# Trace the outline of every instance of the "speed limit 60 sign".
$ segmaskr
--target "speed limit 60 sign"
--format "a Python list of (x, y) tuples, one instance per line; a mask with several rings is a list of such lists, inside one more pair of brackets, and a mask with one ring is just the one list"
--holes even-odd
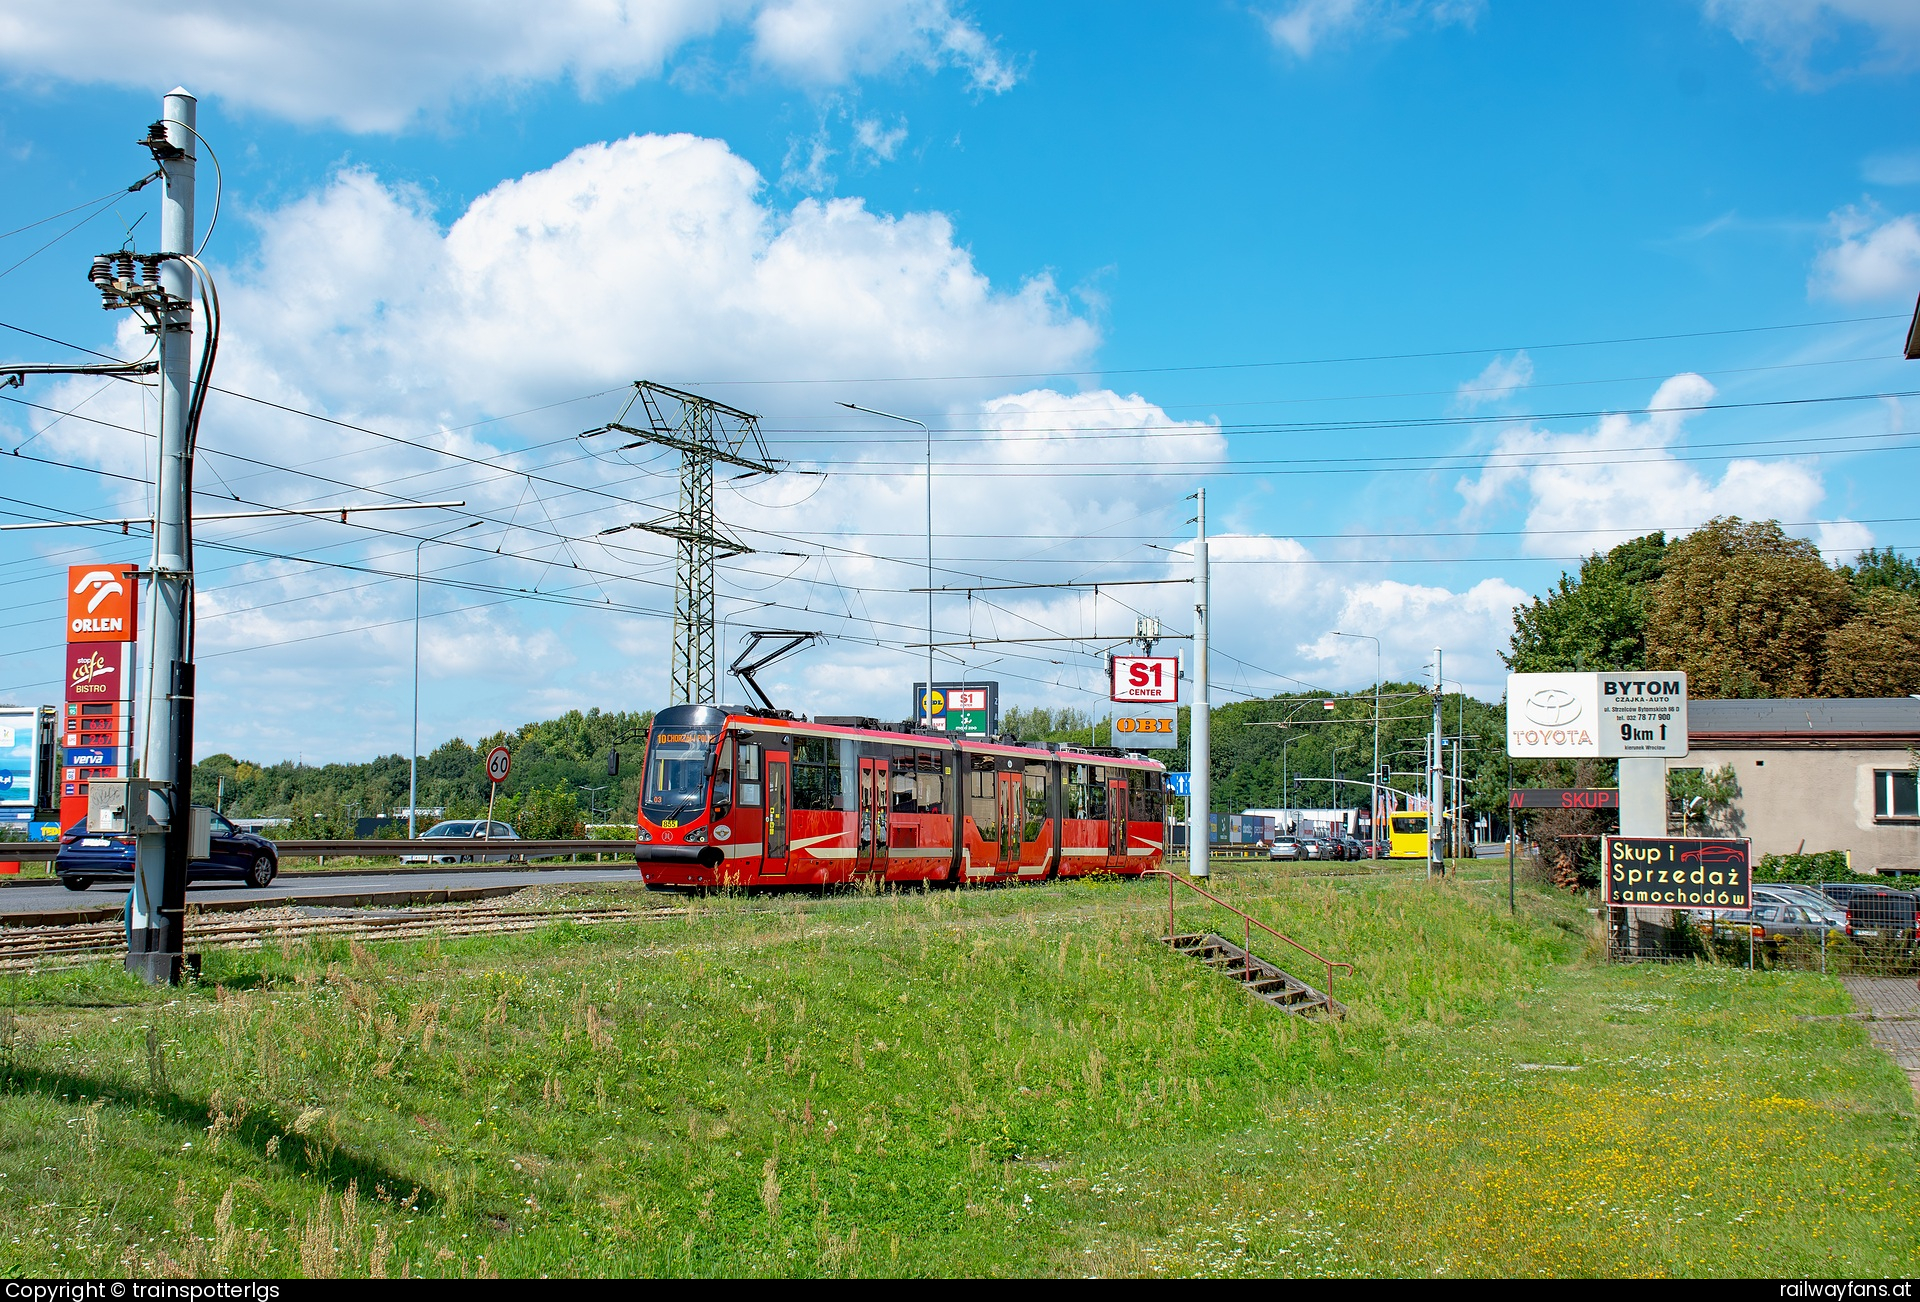
[(509, 751), (503, 744), (491, 749), (487, 756), (486, 767), (490, 781), (496, 784), (504, 782), (510, 774), (511, 766), (511, 759)]
[(1178, 703), (1179, 662), (1177, 657), (1115, 655), (1111, 660), (1111, 700), (1120, 703)]

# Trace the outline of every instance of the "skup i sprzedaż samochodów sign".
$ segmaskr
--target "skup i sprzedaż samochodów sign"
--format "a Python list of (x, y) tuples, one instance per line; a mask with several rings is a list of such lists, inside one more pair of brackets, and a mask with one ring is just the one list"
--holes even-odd
[(1745, 910), (1751, 906), (1751, 841), (1746, 839), (1607, 836), (1602, 839), (1602, 901), (1611, 907), (1717, 910)]

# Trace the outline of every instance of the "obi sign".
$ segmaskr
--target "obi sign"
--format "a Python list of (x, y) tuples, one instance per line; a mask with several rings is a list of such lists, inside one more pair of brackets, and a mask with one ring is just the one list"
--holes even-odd
[(1112, 723), (1113, 745), (1127, 749), (1175, 748), (1177, 744), (1177, 720), (1172, 711), (1135, 711), (1117, 714)]
[(1683, 757), (1688, 753), (1687, 692), (1685, 673), (1634, 670), (1604, 673), (1511, 674), (1507, 682), (1507, 738), (1509, 755), (1522, 758), (1629, 757)]
[(1603, 837), (1602, 903), (1615, 907), (1720, 910), (1746, 910), (1750, 905), (1750, 841), (1745, 839)]
[(1116, 656), (1111, 657), (1111, 701), (1119, 703), (1153, 703), (1172, 704), (1178, 701), (1179, 662), (1177, 657), (1137, 656)]

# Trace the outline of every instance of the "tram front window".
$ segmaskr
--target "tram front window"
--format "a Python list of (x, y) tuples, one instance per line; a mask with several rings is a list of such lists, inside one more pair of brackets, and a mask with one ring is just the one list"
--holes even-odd
[(714, 733), (680, 730), (659, 730), (650, 737), (643, 802), (646, 813), (657, 818), (682, 818), (704, 806), (710, 758), (715, 740)]

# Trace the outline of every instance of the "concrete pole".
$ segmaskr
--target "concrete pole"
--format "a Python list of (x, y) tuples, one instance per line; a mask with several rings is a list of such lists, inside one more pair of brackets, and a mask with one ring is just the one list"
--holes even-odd
[(1429, 865), (1430, 876), (1445, 876), (1443, 829), (1445, 813), (1445, 790), (1443, 768), (1443, 731), (1442, 650), (1436, 646), (1433, 667), (1433, 707), (1428, 759), (1428, 794), (1430, 806)]
[(1205, 510), (1205, 488), (1197, 490), (1197, 528), (1195, 555), (1195, 615), (1194, 700), (1190, 714), (1190, 760), (1192, 801), (1190, 807), (1189, 858), (1191, 878), (1209, 878), (1210, 792), (1209, 599), (1209, 565)]
[[(156, 799), (152, 813), (170, 822), (173, 833), (140, 835), (136, 847), (135, 878), (127, 900), (128, 969), (155, 985), (180, 979), (186, 855), (191, 819), (191, 732), (182, 735), (181, 724), (192, 717), (190, 702), (181, 700), (176, 663), (185, 669), (185, 691), (190, 694), (192, 677), (186, 635), (191, 587), (190, 538), (191, 451), (187, 445), (192, 341), (191, 309), (184, 306), (168, 315), (159, 337), (160, 412), (150, 615), (145, 624), (148, 722), (141, 775), (152, 781), (176, 783), (171, 812)], [(196, 99), (178, 87), (164, 98), (163, 116), (169, 141), (185, 154), (163, 164), (158, 252), (193, 254), (196, 141)], [(169, 296), (190, 302), (192, 283), (190, 268), (178, 261), (161, 263), (159, 278)], [(180, 839), (171, 855), (167, 842)]]

